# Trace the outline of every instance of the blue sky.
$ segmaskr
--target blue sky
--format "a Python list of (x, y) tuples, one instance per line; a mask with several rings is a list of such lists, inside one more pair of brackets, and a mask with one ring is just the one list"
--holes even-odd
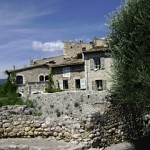
[(7, 70), (12, 69), (14, 65), (18, 68), (24, 67), (29, 65), (29, 60), (32, 59), (34, 60), (42, 58), (54, 56), (58, 55), (63, 54), (63, 46), (61, 42), (65, 40), (78, 41), (78, 40), (89, 41), (93, 39), (94, 37), (101, 38), (106, 36), (108, 32), (107, 28), (105, 24), (108, 23), (107, 17), (109, 17), (109, 13), (116, 10), (116, 8), (125, 0), (0, 0), (0, 64), (0, 78), (6, 78), (3, 73), (7, 68)]

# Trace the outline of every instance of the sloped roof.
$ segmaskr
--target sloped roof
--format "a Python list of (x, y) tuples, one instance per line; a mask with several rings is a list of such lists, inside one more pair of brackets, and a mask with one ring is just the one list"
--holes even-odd
[(9, 70), (10, 73), (15, 72), (13, 71), (18, 72), (28, 70), (41, 67), (45, 67), (49, 68), (49, 65), (45, 64), (39, 64), (41, 65), (37, 65), (25, 67), (17, 69), (11, 70)]
[(56, 67), (67, 66), (75, 65), (84, 64), (84, 61), (81, 59), (64, 59), (64, 61), (60, 64), (55, 64), (51, 66), (52, 68)]
[(58, 56), (52, 57), (40, 59), (33, 62), (33, 65), (48, 64), (53, 63), (51, 64), (55, 63), (53, 64), (59, 64), (63, 62), (64, 60), (64, 55), (62, 55)]
[(83, 51), (83, 53), (87, 53), (100, 52), (109, 51), (109, 49), (105, 47), (100, 47), (102, 48), (94, 48), (87, 51)]

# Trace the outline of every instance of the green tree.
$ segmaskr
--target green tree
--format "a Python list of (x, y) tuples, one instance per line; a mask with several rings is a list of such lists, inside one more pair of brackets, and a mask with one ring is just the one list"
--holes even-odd
[(49, 76), (48, 85), (46, 89), (45, 88), (46, 92), (51, 93), (57, 92), (61, 92), (61, 90), (59, 86), (59, 82), (57, 80), (57, 84), (58, 84), (56, 89), (53, 79), (53, 77), (52, 73), (49, 73)]
[(24, 104), (23, 100), (20, 98), (18, 96), (16, 92), (17, 92), (17, 85), (15, 83), (15, 73), (11, 73), (10, 75), (9, 71), (6, 70), (5, 73), (7, 76), (7, 82), (5, 84), (1, 85), (0, 90), (0, 106), (9, 105), (17, 105)]
[(45, 88), (46, 92), (51, 93), (55, 92), (54, 91), (54, 84), (53, 77), (52, 73), (49, 73), (48, 79), (49, 77), (48, 84), (48, 85), (46, 89)]
[(126, 0), (125, 4), (115, 13), (111, 15), (111, 21), (109, 25), (110, 32), (107, 39), (109, 47), (110, 48), (113, 60), (113, 80), (114, 78), (113, 86), (113, 90), (120, 101), (132, 102), (142, 106), (150, 105), (150, 0)]

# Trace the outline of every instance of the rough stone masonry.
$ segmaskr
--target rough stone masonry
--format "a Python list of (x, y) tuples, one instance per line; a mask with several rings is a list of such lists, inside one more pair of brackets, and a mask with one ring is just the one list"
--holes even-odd
[[(119, 113), (121, 108), (114, 108), (109, 101), (110, 99), (110, 95), (99, 92), (99, 96), (96, 92), (95, 98), (97, 99), (94, 103), (94, 97), (93, 93), (87, 93), (82, 94), (76, 93), (78, 99), (73, 99), (74, 94), (69, 93), (65, 93), (72, 98), (72, 105), (73, 110), (71, 115), (63, 113), (61, 115), (57, 116), (58, 111), (54, 111), (52, 114), (48, 112), (41, 116), (37, 116), (37, 110), (30, 108), (26, 106), (6, 106), (0, 108), (0, 138), (36, 138), (34, 137), (50, 138), (58, 140), (65, 140), (63, 141), (76, 144), (81, 143), (87, 148), (94, 147), (98, 147), (103, 148), (115, 143), (123, 142), (129, 139), (135, 138), (143, 133), (143, 120), (138, 114), (132, 115), (127, 108), (127, 119)], [(55, 108), (61, 108), (61, 103), (59, 107), (57, 102), (59, 101), (58, 99), (56, 103), (50, 99), (54, 99), (50, 93), (45, 96), (39, 95), (34, 96), (34, 98), (37, 97), (49, 98), (49, 101), (52, 101), (53, 105), (52, 109)], [(145, 127), (148, 129), (150, 125), (150, 117), (145, 117)], [(64, 93), (59, 93), (61, 98), (67, 98)], [(82, 100), (84, 104), (89, 105), (89, 107), (86, 107), (87, 113), (85, 110), (85, 105), (81, 105), (81, 100)], [(49, 110), (50, 108), (51, 103), (46, 100), (46, 104), (49, 105)], [(79, 109), (77, 115), (76, 114), (74, 109)], [(42, 103), (43, 99), (36, 99)], [(66, 101), (66, 105), (63, 104), (65, 109), (68, 104)], [(80, 109), (84, 109), (84, 111), (80, 111)], [(129, 135), (129, 130), (132, 131)], [(98, 99), (96, 98), (101, 97), (98, 101)], [(63, 109), (60, 111), (64, 112), (64, 110)], [(61, 97), (61, 94), (65, 96)], [(44, 105), (40, 107), (45, 107)], [(88, 99), (86, 102), (86, 98)]]

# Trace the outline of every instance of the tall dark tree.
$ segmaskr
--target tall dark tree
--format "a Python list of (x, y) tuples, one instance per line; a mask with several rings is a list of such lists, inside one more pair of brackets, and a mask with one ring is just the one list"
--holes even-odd
[(111, 21), (109, 25), (110, 32), (107, 39), (108, 40), (108, 44), (110, 48), (113, 60), (113, 80), (114, 78), (113, 86), (113, 90), (116, 94), (118, 99), (124, 101), (133, 102), (140, 105), (144, 106), (150, 104), (150, 0), (126, 0), (125, 4), (120, 8), (119, 8), (117, 12), (111, 16)]

